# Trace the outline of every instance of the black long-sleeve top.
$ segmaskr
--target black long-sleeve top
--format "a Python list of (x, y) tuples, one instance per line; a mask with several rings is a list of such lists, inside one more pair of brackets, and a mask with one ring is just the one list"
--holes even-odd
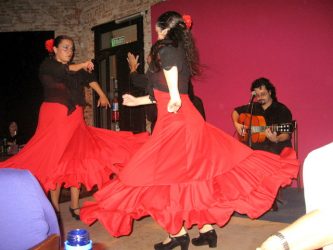
[(75, 105), (82, 106), (82, 108), (86, 104), (84, 96), (84, 87), (89, 85), (89, 83), (96, 81), (95, 75), (87, 72), (83, 70), (75, 71), (69, 71), (69, 64), (63, 64), (59, 62), (52, 58), (46, 58), (42, 63), (39, 70), (39, 77), (44, 89), (44, 102), (52, 102), (59, 103), (65, 105), (68, 109), (68, 114), (71, 114), (75, 109)]

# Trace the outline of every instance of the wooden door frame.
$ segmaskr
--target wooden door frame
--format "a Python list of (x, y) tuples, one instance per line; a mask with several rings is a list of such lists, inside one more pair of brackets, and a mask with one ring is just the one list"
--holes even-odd
[[(99, 62), (103, 59), (107, 59), (106, 71), (106, 75), (110, 76), (110, 71), (108, 63), (108, 57), (112, 55), (116, 55), (125, 51), (133, 51), (138, 52), (140, 64), (138, 70), (139, 74), (144, 72), (144, 41), (143, 22), (143, 18), (144, 17), (140, 16), (136, 18), (126, 21), (119, 23), (114, 21), (91, 28), (94, 33), (95, 54), (96, 66), (96, 72), (100, 72), (99, 66)], [(104, 49), (99, 48), (101, 47), (102, 34), (110, 31), (127, 27), (132, 25), (136, 25), (137, 29), (137, 41), (130, 43)], [(94, 110), (94, 125), (100, 127), (99, 112), (95, 108), (98, 96), (93, 95)], [(123, 76), (122, 82), (129, 84), (129, 69), (127, 68), (123, 70), (128, 70), (128, 74), (125, 76)], [(105, 79), (106, 83), (106, 87), (109, 95), (110, 91), (109, 87), (112, 79), (108, 77)], [(136, 133), (141, 131), (136, 131), (129, 126), (128, 130), (129, 129)], [(120, 110), (125, 109), (120, 104)], [(144, 108), (142, 108), (142, 112), (144, 112)], [(118, 102), (121, 103), (121, 100)]]

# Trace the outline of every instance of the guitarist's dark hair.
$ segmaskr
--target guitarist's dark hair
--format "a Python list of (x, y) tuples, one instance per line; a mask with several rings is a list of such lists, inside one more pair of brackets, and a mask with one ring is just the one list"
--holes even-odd
[(256, 88), (260, 88), (261, 86), (265, 86), (267, 90), (271, 92), (271, 97), (275, 102), (277, 101), (276, 92), (274, 85), (268, 80), (270, 79), (265, 78), (261, 77), (263, 78), (259, 78), (254, 81), (251, 86), (251, 91), (252, 91)]

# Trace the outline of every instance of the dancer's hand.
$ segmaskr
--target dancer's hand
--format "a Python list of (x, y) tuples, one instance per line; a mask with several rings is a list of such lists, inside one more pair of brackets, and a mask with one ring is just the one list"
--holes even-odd
[(84, 65), (83, 69), (88, 72), (91, 73), (94, 69), (94, 65), (92, 61), (90, 60), (88, 61), (87, 61), (83, 63)]
[(106, 109), (111, 107), (110, 103), (107, 97), (105, 96), (101, 96), (98, 101), (97, 106), (98, 107), (105, 107)]
[(178, 109), (179, 110), (181, 106), (181, 99), (179, 98), (180, 99), (176, 98), (178, 99), (170, 99), (170, 100), (167, 107), (168, 112), (173, 113), (177, 113)]
[(127, 59), (130, 70), (130, 73), (136, 72), (138, 67), (140, 63), (138, 63), (139, 56), (134, 56), (132, 53), (128, 52), (128, 56)]
[(128, 106), (135, 106), (139, 105), (137, 98), (129, 94), (125, 94), (122, 96), (123, 100), (123, 105)]

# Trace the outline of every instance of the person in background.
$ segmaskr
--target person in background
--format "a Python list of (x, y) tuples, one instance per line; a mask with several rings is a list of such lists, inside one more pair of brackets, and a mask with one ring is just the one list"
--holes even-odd
[[(251, 85), (251, 91), (255, 100), (256, 101), (242, 106), (236, 107), (232, 113), (232, 122), (238, 134), (243, 138), (248, 132), (248, 125), (251, 123), (249, 117), (241, 120), (241, 115), (250, 114), (252, 108), (252, 114), (256, 119), (259, 115), (265, 119), (262, 122), (259, 120), (261, 124), (265, 124), (268, 128), (263, 130), (265, 136), (265, 140), (262, 142), (252, 142), (249, 146), (249, 140), (242, 141), (253, 149), (258, 150), (263, 150), (277, 154), (280, 154), (285, 147), (292, 147), (291, 138), (292, 126), (292, 114), (288, 107), (282, 103), (278, 102), (275, 86), (266, 78), (257, 78)], [(280, 128), (269, 127), (272, 125), (280, 125), (285, 124), (290, 125), (289, 131), (283, 132), (284, 128), (278, 129)], [(256, 135), (256, 133), (252, 131), (252, 136)]]
[[(131, 53), (129, 51), (127, 59), (130, 71), (130, 80), (133, 85), (145, 90), (146, 95), (147, 94), (153, 94), (152, 89), (148, 82), (148, 80), (146, 74), (141, 74), (137, 72), (137, 70), (140, 64), (138, 61), (139, 60), (139, 56), (135, 56)], [(145, 107), (146, 119), (149, 123), (150, 125), (148, 129), (147, 129), (150, 133), (151, 134), (153, 132), (157, 118), (157, 109), (156, 105), (146, 105)], [(151, 50), (150, 53), (148, 57), (147, 58), (147, 63), (149, 64), (151, 60)]]
[(86, 125), (83, 118), (83, 109), (85, 105), (84, 92), (84, 87), (90, 87), (100, 96), (96, 105), (107, 108), (111, 106), (109, 101), (96, 80), (93, 71), (94, 65), (90, 60), (83, 63), (73, 64), (72, 60), (74, 56), (75, 47), (72, 37), (61, 35), (47, 41), (45, 46), (50, 55), (40, 64), (39, 74), (44, 90), (44, 101), (40, 108), (37, 130), (31, 139), (20, 152), (6, 161), (0, 163), (0, 168), (13, 168), (28, 169), (38, 180), (46, 192), (50, 191), (51, 201), (58, 215), (60, 211), (59, 204), (60, 189), (63, 185), (71, 190), (71, 200), (69, 209), (73, 218), (79, 220), (79, 188), (82, 183), (89, 191), (95, 184), (99, 188), (110, 180), (110, 173), (116, 173), (120, 170), (115, 164), (126, 162), (130, 157), (142, 144), (148, 136), (144, 134), (134, 135), (130, 132), (117, 132), (91, 127)]
[[(138, 87), (145, 89), (146, 93), (151, 96), (154, 96), (153, 87), (149, 82), (148, 78), (146, 74), (138, 74), (137, 70), (140, 64), (139, 62), (139, 56), (135, 56), (129, 52), (127, 59), (130, 71), (130, 79), (133, 84)], [(193, 85), (191, 81), (189, 81), (188, 88), (188, 94), (193, 104), (202, 116), (205, 121), (206, 117), (203, 102), (199, 97), (194, 94), (194, 89)], [(151, 124), (151, 132), (153, 131), (155, 124), (157, 120), (157, 109), (156, 105), (145, 105), (146, 115), (147, 119)], [(152, 52), (151, 50), (147, 60), (148, 65), (151, 61), (151, 56)]]
[(61, 235), (56, 215), (52, 206), (35, 177), (27, 170), (9, 169), (0, 169), (0, 249), (13, 250), (24, 250), (29, 249), (43, 241), (49, 236), (53, 234)]
[(23, 141), (21, 136), (19, 135), (18, 130), (18, 126), (16, 122), (15, 121), (11, 121), (8, 128), (8, 136), (6, 137), (7, 149), (7, 153), (12, 155), (17, 153), (20, 145), (23, 145)]
[(192, 245), (199, 246), (217, 247), (217, 233), (211, 224), (226, 225), (234, 211), (246, 214), (255, 219), (270, 208), (279, 187), (290, 183), (292, 178), (296, 176), (298, 169), (298, 162), (292, 149), (286, 150), (280, 156), (262, 151), (254, 151), (224, 132), (205, 122), (203, 118), (190, 100), (188, 93), (188, 85), (191, 78), (200, 72), (198, 54), (190, 28), (191, 24), (191, 17), (187, 15), (183, 16), (173, 10), (162, 14), (157, 20), (156, 29), (159, 40), (153, 45), (150, 64), (147, 74), (149, 82), (153, 86), (154, 96), (149, 95), (137, 97), (127, 94), (123, 96), (123, 104), (127, 106), (150, 105), (157, 103), (158, 116), (154, 131), (148, 140), (124, 166), (117, 179), (106, 185), (94, 195), (96, 201), (84, 203), (80, 215), (83, 222), (90, 224), (98, 219), (106, 228), (111, 235), (118, 236), (131, 234), (133, 220), (149, 215), (170, 235), (164, 241), (154, 245), (155, 250), (170, 250), (180, 246), (182, 250), (188, 250), (190, 239), (186, 229), (198, 224), (199, 236), (192, 239)]
[(333, 186), (332, 182), (333, 172), (332, 164), (333, 160), (333, 142), (328, 144), (309, 153), (304, 162), (303, 168), (304, 186), (304, 191), (306, 210), (306, 214), (285, 228), (274, 234), (267, 239), (262, 244), (257, 250), (312, 250), (322, 248), (325, 250), (333, 250), (333, 232), (332, 228), (333, 222), (333, 215), (332, 211), (333, 207), (333, 202), (332, 198), (333, 190)]
[[(291, 137), (291, 133), (293, 129), (292, 120), (292, 114), (288, 107), (282, 103), (278, 102), (275, 86), (266, 78), (258, 78), (251, 84), (252, 100), (249, 104), (237, 107), (236, 107), (232, 113), (232, 121), (241, 141), (255, 150), (262, 150), (278, 154), (280, 154), (285, 147), (292, 147)], [(261, 127), (264, 129), (259, 129), (255, 131), (251, 129), (251, 136), (249, 136), (249, 129), (251, 113), (255, 123), (250, 124), (255, 128)], [(278, 201), (282, 201), (278, 197), (273, 204), (272, 208), (273, 212), (278, 210)], [(273, 125), (279, 125), (277, 126), (271, 126)]]
[(7, 140), (7, 144), (10, 146), (16, 144), (18, 144), (17, 138), (18, 136), (18, 126), (16, 122), (15, 121), (11, 121), (13, 122), (10, 122), (8, 129), (9, 134), (8, 135)]

